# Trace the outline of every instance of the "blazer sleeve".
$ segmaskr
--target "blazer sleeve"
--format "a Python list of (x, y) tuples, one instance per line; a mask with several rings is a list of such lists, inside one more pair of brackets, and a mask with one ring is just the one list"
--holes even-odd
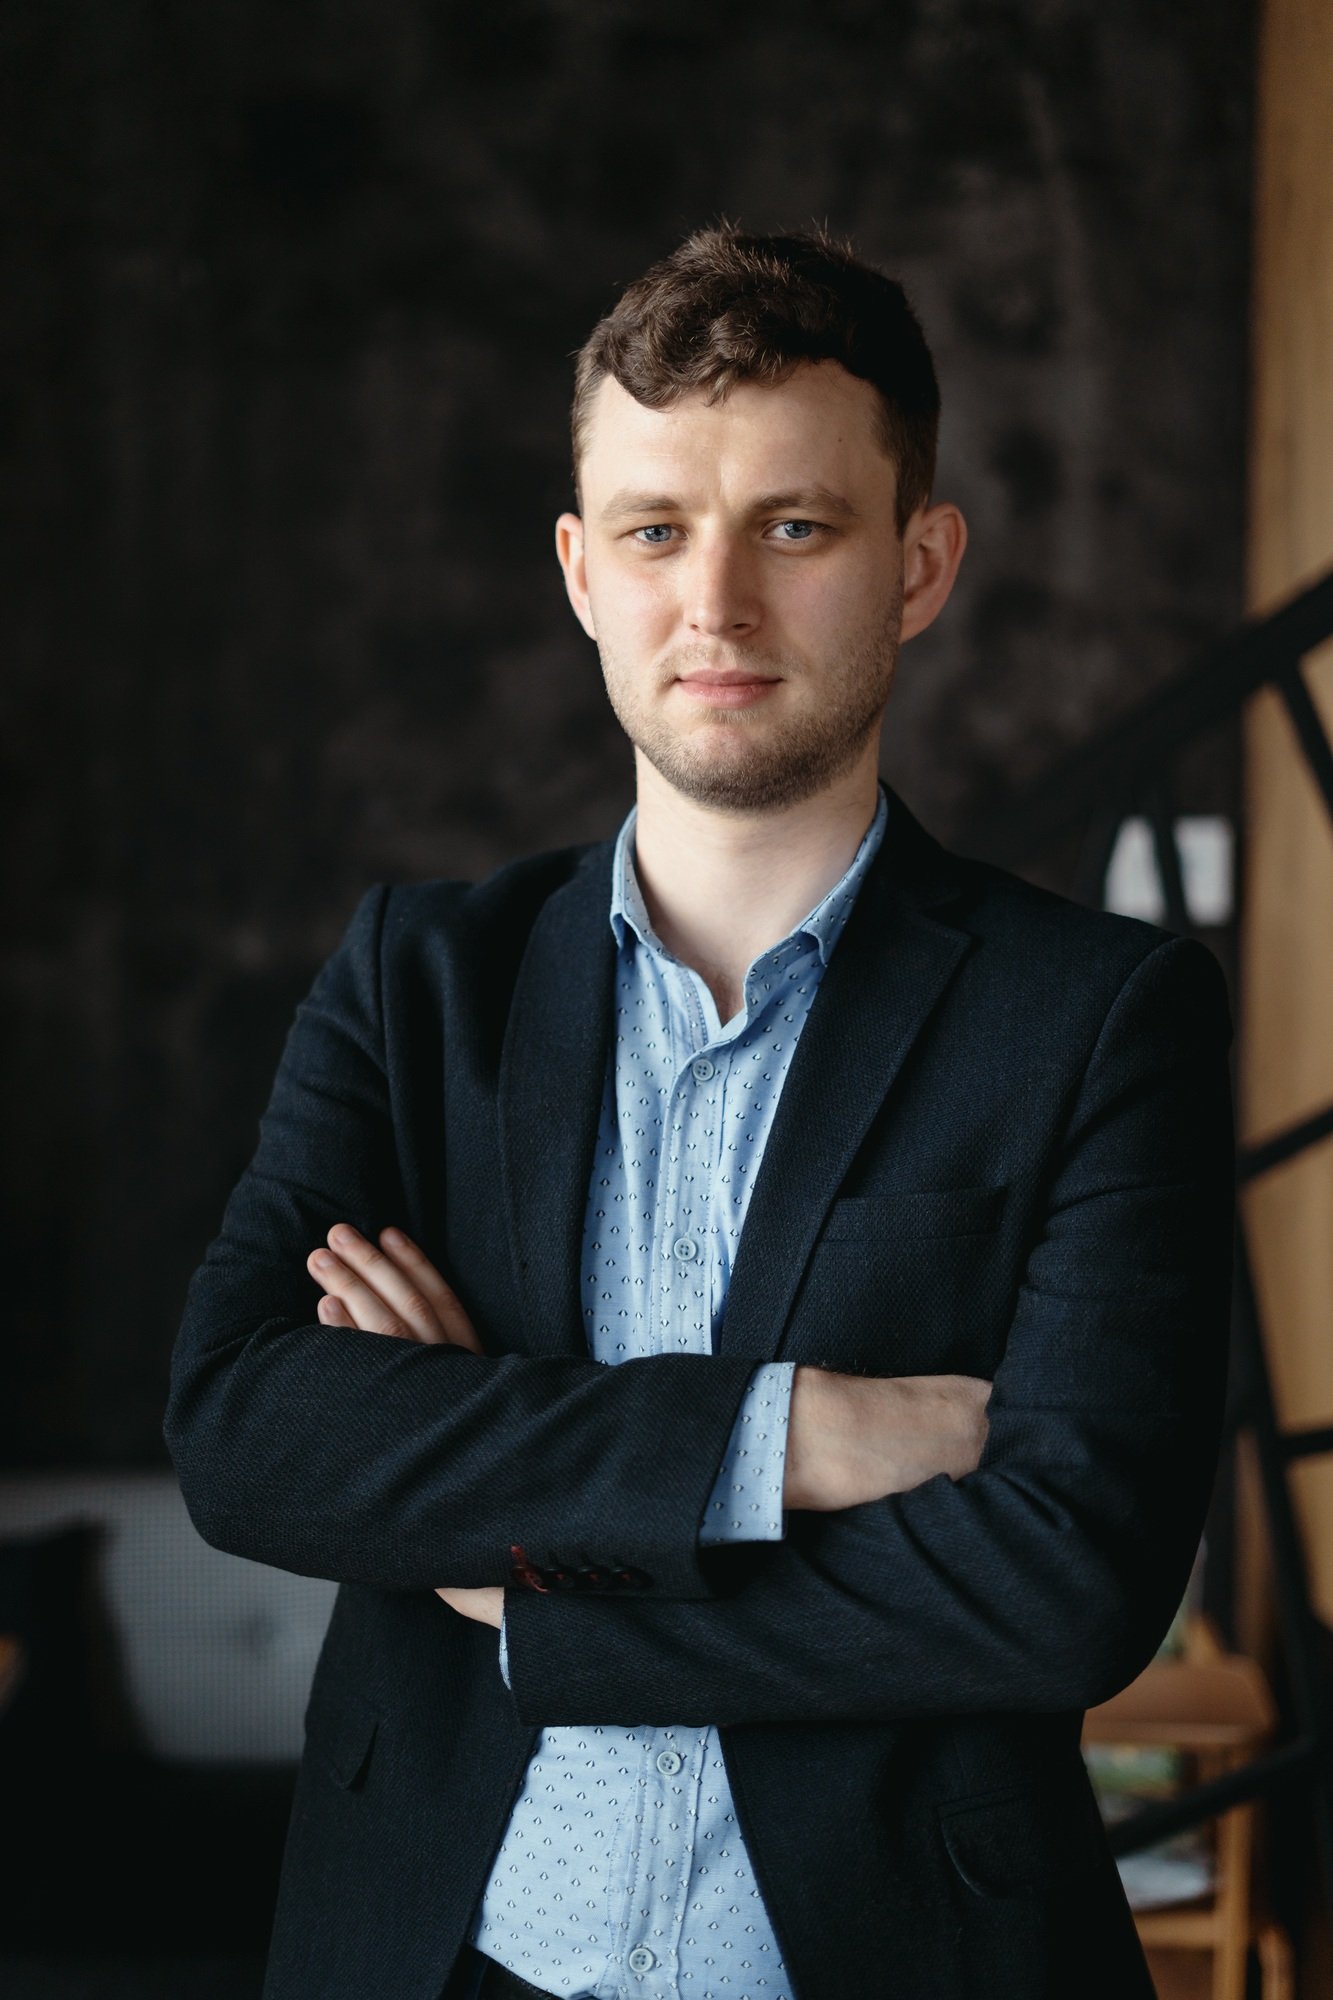
[[(386, 1072), (379, 954), (389, 887), (369, 889), (290, 1026), (253, 1157), (227, 1202), (220, 1231), (191, 1280), (174, 1351), (164, 1431), (190, 1515), (206, 1541), (234, 1553), (303, 1574), (402, 1590), (508, 1584), (516, 1566), (554, 1560), (614, 1567), (618, 1594), (706, 1595), (717, 1586), (698, 1534), (755, 1362), (689, 1354), (637, 1358), (612, 1368), (585, 1357), (483, 1356), (320, 1323), (315, 1315), (320, 1293), (304, 1264), (337, 1219), (382, 1224), (407, 1219)], [(690, 1410), (689, 1423), (663, 1424), (665, 1408)]]
[[(759, 1363), (743, 1397), (719, 1472), (712, 1488), (699, 1538), (701, 1544), (780, 1539), (786, 1529), (782, 1500), (791, 1397), (796, 1363)], [(499, 1667), (506, 1684), (510, 1685), (503, 1611), (498, 1646)]]
[(1183, 1594), (1210, 1496), (1224, 1401), (1234, 1221), (1234, 1143), (1228, 1051), (1232, 1030), (1224, 979), (1212, 953), (1192, 939), (1166, 938), (1130, 971), (1106, 1016), (1074, 1101), (992, 1389), (987, 1443), (978, 1470), (955, 1481), (942, 1474), (908, 1492), (832, 1513), (790, 1511), (784, 1541), (729, 1549), (730, 1583), (707, 1602), (611, 1604), (506, 1591), (507, 1660), (518, 1715), (529, 1724), (695, 1724), (779, 1720), (893, 1719), (967, 1712), (1082, 1710), (1126, 1685), (1151, 1658)]

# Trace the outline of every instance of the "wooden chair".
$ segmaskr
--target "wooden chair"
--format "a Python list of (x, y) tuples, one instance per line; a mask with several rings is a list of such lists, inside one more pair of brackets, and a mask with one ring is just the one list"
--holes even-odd
[[(1128, 1688), (1086, 1714), (1083, 1743), (1169, 1747), (1192, 1756), (1202, 1781), (1250, 1760), (1273, 1733), (1276, 1718), (1269, 1686), (1258, 1664), (1246, 1657), (1224, 1653), (1211, 1627), (1201, 1618), (1188, 1623), (1181, 1657), (1155, 1659)], [(1149, 1952), (1191, 1951), (1211, 1953), (1211, 2000), (1245, 2000), (1247, 1953), (1253, 1944), (1259, 1957), (1263, 2000), (1292, 2000), (1293, 1988), (1290, 1944), (1281, 1927), (1256, 1917), (1252, 1883), (1257, 1805), (1248, 1802), (1222, 1815), (1215, 1829), (1215, 1885), (1210, 1896), (1179, 1905), (1134, 1912), (1140, 1939)]]

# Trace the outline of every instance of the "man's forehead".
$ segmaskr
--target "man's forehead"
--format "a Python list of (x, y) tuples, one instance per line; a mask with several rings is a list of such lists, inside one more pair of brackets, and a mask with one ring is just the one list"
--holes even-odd
[(878, 397), (871, 386), (832, 363), (802, 364), (781, 384), (738, 383), (713, 402), (707, 389), (689, 390), (660, 410), (639, 403), (610, 375), (602, 379), (591, 408), (582, 468), (584, 483), (596, 486), (603, 503), (614, 489), (656, 489), (693, 473), (706, 475), (723, 464), (762, 477), (774, 489), (813, 490), (821, 486), (835, 496), (859, 476), (880, 481), (891, 468), (878, 431)]

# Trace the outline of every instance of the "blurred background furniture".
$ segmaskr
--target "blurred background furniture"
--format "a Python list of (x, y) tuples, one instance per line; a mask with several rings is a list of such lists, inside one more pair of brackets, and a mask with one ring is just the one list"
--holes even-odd
[(60, 1535), (80, 1530), (88, 1542), (96, 1610), (67, 1608), (66, 1615), (103, 1620), (97, 1671), (115, 1676), (121, 1733), (154, 1758), (180, 1766), (293, 1765), (302, 1750), (302, 1710), (337, 1586), (221, 1553), (203, 1541), (189, 1519), (172, 1472), (33, 1473), (0, 1478), (0, 1561), (26, 1550), (29, 1601), (43, 1597), (42, 1552), (49, 1559)]
[[(8, 1822), (24, 1827), (24, 1840), (6, 1864), (4, 1950), (167, 1955), (262, 1953), (266, 1943), (310, 1680), (336, 1587), (225, 1555), (203, 1542), (190, 1522), (170, 1471), (137, 1473), (32, 1473), (0, 1480), (0, 1676), (10, 1649), (9, 1699), (0, 1703), (0, 1779)], [(0, 1983), (8, 1994), (16, 1975), (6, 1959)]]
[[(1179, 1657), (1155, 1659), (1135, 1681), (1117, 1695), (1087, 1713), (1084, 1729), (1085, 1751), (1101, 1746), (1163, 1747), (1188, 1757), (1199, 1779), (1215, 1778), (1255, 1757), (1273, 1735), (1278, 1718), (1266, 1678), (1254, 1660), (1224, 1651), (1209, 1621), (1196, 1616), (1186, 1626), (1184, 1647)], [(1249, 1953), (1253, 1947), (1259, 1959), (1262, 2000), (1292, 2000), (1291, 1948), (1282, 1928), (1258, 1914), (1254, 1875), (1257, 1804), (1252, 1798), (1222, 1814), (1215, 1824), (1211, 1886), (1204, 1894), (1134, 1912), (1140, 1936), (1149, 1952), (1185, 1952), (1210, 1955), (1209, 2000), (1245, 2000)]]

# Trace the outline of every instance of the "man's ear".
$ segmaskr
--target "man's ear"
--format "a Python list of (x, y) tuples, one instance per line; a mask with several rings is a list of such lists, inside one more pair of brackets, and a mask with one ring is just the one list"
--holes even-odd
[(901, 637), (906, 641), (932, 624), (950, 595), (967, 543), (967, 527), (960, 510), (950, 503), (944, 503), (916, 512), (909, 521), (903, 535), (903, 617)]
[(581, 625), (590, 638), (596, 638), (587, 586), (583, 523), (578, 515), (566, 511), (557, 520), (555, 534), (557, 554), (563, 573), (568, 597)]

